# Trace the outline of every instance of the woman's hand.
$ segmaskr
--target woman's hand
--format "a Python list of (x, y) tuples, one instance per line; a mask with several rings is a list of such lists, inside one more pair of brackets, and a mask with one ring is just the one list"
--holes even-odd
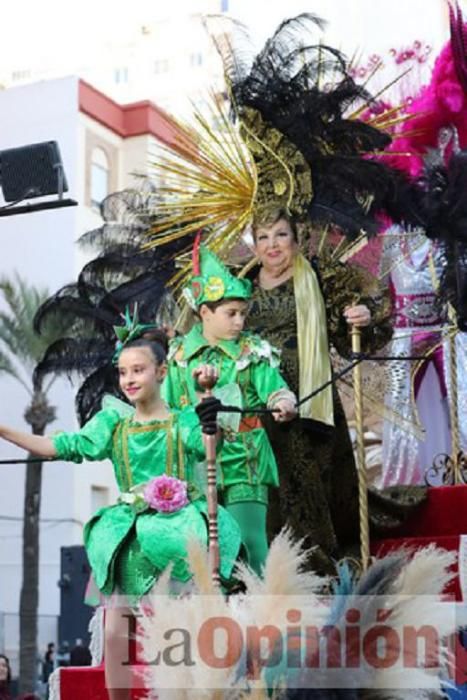
[(296, 417), (297, 413), (297, 409), (294, 403), (287, 399), (281, 399), (274, 404), (274, 409), (273, 416), (275, 421), (280, 422), (286, 422), (291, 420)]
[(163, 331), (169, 340), (171, 340), (177, 336), (177, 332), (175, 328), (171, 326), (167, 325), (163, 325), (162, 328)]
[(371, 315), (370, 311), (367, 306), (363, 305), (355, 305), (346, 307), (343, 314), (348, 324), (358, 327), (365, 327), (369, 325), (371, 321)]

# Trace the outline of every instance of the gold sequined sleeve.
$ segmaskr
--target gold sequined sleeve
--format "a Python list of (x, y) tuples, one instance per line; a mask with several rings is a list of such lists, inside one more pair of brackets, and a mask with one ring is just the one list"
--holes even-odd
[(320, 261), (319, 272), (327, 311), (329, 338), (330, 342), (343, 357), (348, 357), (351, 353), (351, 339), (349, 329), (349, 325), (342, 314), (347, 306), (362, 304), (368, 307), (371, 315), (371, 322), (369, 326), (362, 329), (362, 348), (363, 352), (373, 353), (386, 345), (392, 337), (391, 305), (388, 291), (378, 287), (375, 280), (357, 267), (341, 264), (326, 265), (324, 261)]

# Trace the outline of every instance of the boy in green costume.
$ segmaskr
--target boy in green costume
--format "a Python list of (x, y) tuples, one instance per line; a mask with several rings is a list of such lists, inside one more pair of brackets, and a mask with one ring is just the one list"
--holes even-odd
[[(171, 407), (178, 408), (196, 404), (203, 398), (203, 392), (194, 375), (211, 372), (215, 368), (217, 380), (216, 389), (223, 390), (223, 402), (230, 403), (225, 392), (233, 387), (241, 395), (242, 407), (256, 409), (266, 407), (275, 410), (273, 414), (276, 421), (289, 421), (296, 416), (296, 399), (279, 372), (279, 352), (259, 336), (242, 331), (252, 289), (250, 280), (235, 278), (210, 250), (200, 246), (199, 261), (194, 260), (194, 275), (185, 294), (189, 303), (198, 313), (200, 320), (185, 336), (174, 338), (169, 345), (168, 370), (162, 392)], [(243, 415), (237, 432), (224, 431), (224, 440), (219, 459), (219, 488), (225, 506), (238, 522), (251, 567), (260, 574), (267, 554), (266, 518), (269, 486), (277, 487), (279, 483), (277, 464), (265, 430), (258, 414)]]

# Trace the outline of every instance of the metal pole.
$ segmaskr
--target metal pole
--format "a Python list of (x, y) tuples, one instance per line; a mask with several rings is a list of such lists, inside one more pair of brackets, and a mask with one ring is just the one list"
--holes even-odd
[[(363, 415), (363, 404), (362, 389), (361, 368), (361, 364), (356, 364), (353, 370), (353, 376), (355, 407), (357, 458), (357, 464), (359, 491), (360, 543), (362, 566), (364, 572), (368, 567), (370, 558), (369, 537), (368, 506), (367, 477), (364, 442)], [(361, 353), (361, 329), (352, 325), (351, 336), (353, 353)]]
[(449, 361), (450, 385), (451, 393), (449, 405), (450, 409), (451, 437), (451, 456), (454, 473), (454, 484), (458, 484), (462, 483), (460, 468), (460, 439), (459, 428), (458, 405), (458, 388), (457, 363), (456, 332), (449, 332)]

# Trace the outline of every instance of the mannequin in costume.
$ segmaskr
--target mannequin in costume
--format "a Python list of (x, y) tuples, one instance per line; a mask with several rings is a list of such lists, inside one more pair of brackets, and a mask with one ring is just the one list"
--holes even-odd
[(381, 487), (425, 483), (426, 470), (430, 468), (436, 455), (443, 453), (449, 454), (451, 447), (449, 431), (448, 378), (449, 353), (446, 332), (448, 325), (446, 312), (439, 303), (438, 288), (444, 265), (443, 254), (440, 246), (434, 244), (422, 233), (405, 233), (397, 226), (388, 230), (383, 246), (382, 270), (391, 270), (387, 275), (394, 316), (394, 333), (388, 354), (396, 356), (419, 356), (426, 355), (426, 359), (419, 362), (398, 361), (391, 363), (390, 381), (386, 398), (387, 405), (400, 414), (412, 413), (412, 402), (415, 401), (418, 418), (425, 431), (424, 438), (420, 440), (414, 431), (404, 430), (389, 421), (385, 421), (383, 429), (383, 468)]
[[(276, 422), (288, 421), (295, 416), (295, 397), (278, 371), (279, 354), (268, 342), (255, 335), (242, 331), (251, 293), (251, 283), (247, 280), (235, 278), (213, 253), (201, 246), (198, 265), (196, 250), (194, 256), (194, 274), (190, 286), (186, 291), (201, 319), (186, 336), (171, 340), (168, 358), (168, 374), (162, 391), (170, 406), (177, 408), (198, 403), (201, 393), (192, 372), (207, 364), (216, 366), (218, 378), (216, 388), (225, 392), (230, 389), (239, 394), (241, 406), (254, 409), (266, 406), (278, 411), (273, 414)], [(274, 455), (260, 417), (254, 414), (243, 414), (237, 432), (226, 435), (219, 457), (219, 487), (225, 507), (236, 519), (240, 526), (250, 565), (259, 575), (267, 555), (266, 520), (269, 486), (278, 487), (280, 479)]]
[[(0, 434), (2, 438), (41, 456), (76, 462), (111, 459), (120, 493), (117, 504), (100, 509), (85, 526), (84, 541), (95, 582), (109, 605), (106, 615), (105, 655), (106, 661), (106, 683), (111, 700), (127, 700), (130, 696), (131, 680), (127, 667), (120, 665), (127, 652), (128, 624), (124, 617), (125, 608), (111, 597), (115, 594), (125, 596), (126, 605), (133, 605), (151, 590), (161, 573), (171, 564), (171, 586), (174, 593), (187, 589), (191, 575), (186, 563), (187, 541), (194, 536), (207, 546), (207, 504), (195, 478), (195, 464), (205, 459), (200, 420), (192, 408), (170, 412), (160, 396), (160, 386), (165, 373), (165, 352), (160, 343), (140, 337), (149, 328), (134, 324), (117, 329), (120, 341), (116, 352), (121, 392), (134, 407), (114, 399), (77, 433), (59, 433), (51, 437), (29, 435), (1, 426)], [(220, 573), (225, 579), (229, 578), (240, 547), (240, 534), (237, 524), (222, 507), (219, 512)], [(198, 411), (208, 432), (213, 419), (204, 405)]]
[[(421, 178), (423, 194), (423, 227), (414, 232), (395, 226), (389, 230), (383, 246), (381, 273), (387, 279), (393, 304), (395, 332), (390, 354), (403, 355), (427, 355), (426, 360), (416, 363), (394, 363), (387, 403), (397, 411), (408, 413), (414, 400), (426, 436), (420, 441), (413, 432), (402, 431), (395, 424), (385, 423), (383, 437), (383, 465), (382, 486), (423, 483), (438, 454), (451, 454), (451, 432), (449, 406), (453, 399), (450, 383), (450, 344), (448, 335), (456, 330), (448, 314), (448, 302), (454, 307), (459, 331), (455, 338), (457, 361), (458, 402), (457, 407), (461, 450), (467, 444), (467, 341), (463, 326), (462, 293), (456, 290), (457, 284), (465, 274), (465, 254), (458, 254), (465, 240), (467, 159), (462, 149), (467, 147), (467, 122), (465, 115), (467, 96), (467, 55), (464, 45), (465, 26), (458, 6), (456, 11), (450, 7), (451, 37), (436, 59), (430, 82), (411, 100), (407, 109), (411, 119), (401, 125), (390, 149), (405, 156), (395, 156), (390, 159), (415, 178)], [(441, 478), (431, 474), (429, 483), (439, 483)]]

